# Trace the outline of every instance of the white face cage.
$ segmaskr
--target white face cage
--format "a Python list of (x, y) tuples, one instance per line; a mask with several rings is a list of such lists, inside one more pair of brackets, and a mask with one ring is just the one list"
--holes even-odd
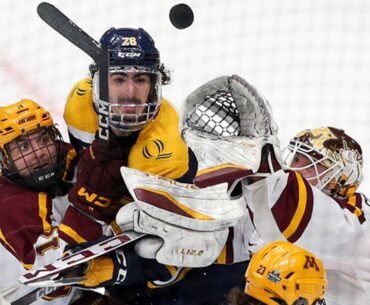
[[(129, 132), (139, 131), (149, 124), (154, 119), (160, 108), (161, 100), (162, 75), (158, 70), (150, 69), (146, 67), (136, 66), (114, 66), (109, 68), (109, 73), (120, 73), (124, 74), (129, 73), (137, 73), (149, 75), (151, 80), (151, 86), (149, 95), (147, 101), (143, 103), (138, 103), (137, 101), (121, 103), (121, 102), (110, 99), (109, 112), (109, 125), (114, 128), (120, 131)], [(99, 72), (96, 72), (93, 77), (93, 98), (96, 109), (99, 107)]]
[[(325, 156), (320, 152), (314, 148), (300, 141), (295, 140), (290, 142), (288, 146), (283, 149), (283, 164), (286, 169), (302, 172), (310, 173), (310, 176), (303, 175), (307, 181), (311, 183), (316, 182), (316, 187), (325, 192), (325, 189), (331, 181), (339, 179), (342, 174), (344, 167), (340, 161), (328, 156)], [(302, 155), (307, 161), (307, 165), (303, 165), (298, 167), (294, 165), (295, 161)], [(330, 190), (328, 190), (328, 191), (330, 195)]]

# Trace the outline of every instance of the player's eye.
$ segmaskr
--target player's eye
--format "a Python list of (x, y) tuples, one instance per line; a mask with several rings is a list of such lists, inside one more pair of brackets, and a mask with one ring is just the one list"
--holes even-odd
[(43, 144), (50, 144), (51, 140), (50, 136), (47, 134), (43, 134), (40, 138), (40, 142)]
[(30, 148), (30, 144), (29, 141), (23, 140), (24, 141), (19, 141), (17, 147), (18, 145), (18, 147), (21, 152), (25, 152)]

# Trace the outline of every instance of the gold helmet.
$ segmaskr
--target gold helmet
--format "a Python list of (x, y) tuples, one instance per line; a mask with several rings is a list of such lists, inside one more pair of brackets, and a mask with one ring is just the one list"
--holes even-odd
[(28, 99), (23, 99), (6, 107), (0, 107), (0, 167), (2, 175), (16, 183), (38, 191), (48, 191), (57, 186), (61, 179), (64, 169), (66, 154), (63, 149), (62, 144), (62, 138), (60, 133), (53, 123), (53, 120), (49, 112), (33, 101)]
[(34, 101), (27, 99), (23, 99), (16, 103), (4, 107), (0, 107), (0, 148), (4, 150), (4, 145), (9, 143), (19, 136), (25, 133), (32, 131), (41, 127), (52, 126), (53, 122), (52, 118), (49, 112), (48, 112)]
[(326, 278), (326, 274), (322, 262), (313, 254), (295, 245), (285, 241), (276, 241), (265, 246), (253, 255), (245, 275), (246, 281), (245, 293), (250, 296), (268, 305), (279, 305), (282, 301), (289, 305), (321, 305), (325, 304), (324, 297), (327, 283)]
[[(305, 171), (310, 170), (312, 173), (309, 178), (304, 175), (309, 182), (315, 179), (315, 185), (329, 195), (332, 195), (344, 198), (349, 197), (354, 193), (363, 179), (363, 164), (362, 151), (359, 144), (342, 130), (331, 127), (325, 127), (321, 128), (307, 129), (297, 134), (290, 142), (286, 149), (285, 168), (300, 171)], [(307, 164), (296, 166), (296, 161), (301, 155), (308, 161)]]

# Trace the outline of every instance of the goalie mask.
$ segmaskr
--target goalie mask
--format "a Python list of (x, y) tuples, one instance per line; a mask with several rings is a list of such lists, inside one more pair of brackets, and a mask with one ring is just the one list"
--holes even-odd
[(23, 100), (5, 107), (0, 107), (0, 138), (1, 158), (0, 162), (2, 175), (19, 184), (38, 191), (46, 191), (60, 181), (63, 173), (65, 161), (65, 154), (62, 153), (61, 143), (62, 139), (61, 135), (55, 126), (49, 112), (46, 111), (39, 105), (32, 100), (24, 99)]
[(341, 198), (345, 198), (351, 196), (357, 189), (363, 178), (362, 172), (363, 168), (362, 150), (359, 144), (342, 130), (331, 127), (324, 127), (304, 130), (296, 135), (290, 142), (288, 146), (284, 151), (285, 156), (284, 161), (286, 168), (298, 171), (311, 183), (329, 195), (337, 196)]
[[(169, 81), (169, 75), (164, 71), (164, 67), (160, 62), (160, 55), (150, 35), (143, 29), (120, 28), (120, 29), (111, 28), (103, 34), (100, 41), (102, 47), (109, 50), (109, 74), (108, 78), (109, 92), (109, 100), (110, 104), (109, 113), (110, 126), (115, 130), (126, 132), (136, 131), (140, 130), (153, 120), (159, 110), (161, 99), (161, 86)], [(98, 110), (99, 96), (99, 71), (93, 72), (93, 95), (95, 106)]]
[(324, 297), (327, 283), (325, 270), (321, 261), (313, 254), (286, 241), (276, 241), (265, 246), (255, 253), (252, 257), (245, 275), (246, 281), (245, 293), (262, 302), (267, 305), (278, 305), (282, 304), (291, 305), (326, 305)]

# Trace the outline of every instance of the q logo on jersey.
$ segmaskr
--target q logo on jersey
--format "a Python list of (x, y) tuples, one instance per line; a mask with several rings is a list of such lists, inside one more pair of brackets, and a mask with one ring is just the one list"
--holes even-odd
[(143, 147), (142, 152), (143, 156), (147, 159), (156, 159), (154, 160), (166, 159), (170, 158), (172, 156), (172, 152), (170, 153), (165, 153), (164, 150), (164, 144), (161, 140), (157, 139), (155, 139), (150, 141)]

